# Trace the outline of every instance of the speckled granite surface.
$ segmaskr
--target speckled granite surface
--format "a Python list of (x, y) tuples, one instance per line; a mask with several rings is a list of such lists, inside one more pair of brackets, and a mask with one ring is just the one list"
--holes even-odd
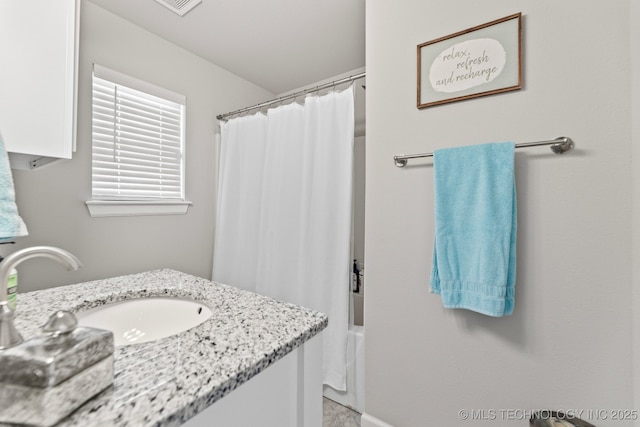
[(177, 426), (204, 409), (327, 327), (327, 317), (323, 314), (172, 270), (165, 269), (32, 292), (18, 295), (16, 326), (25, 338), (33, 335), (53, 311), (64, 309), (75, 312), (120, 300), (150, 296), (173, 296), (194, 299), (206, 303), (214, 313), (210, 319), (198, 326), (183, 333), (156, 341), (116, 348), (114, 384), (61, 422), (59, 426)]

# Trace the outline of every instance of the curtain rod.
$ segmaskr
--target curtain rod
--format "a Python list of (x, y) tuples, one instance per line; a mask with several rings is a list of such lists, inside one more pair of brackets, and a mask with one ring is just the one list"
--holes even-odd
[[(568, 137), (559, 137), (553, 140), (522, 143), (516, 144), (514, 148), (524, 148), (534, 146), (551, 145), (550, 149), (556, 154), (562, 154), (574, 148), (575, 145), (572, 139)], [(394, 162), (397, 167), (404, 167), (407, 163), (408, 159), (431, 157), (433, 157), (433, 153), (422, 153), (424, 154), (402, 155), (398, 155), (394, 156)]]
[(275, 104), (304, 95), (332, 87), (341, 84), (354, 81), (365, 77), (367, 73), (364, 72), (344, 78), (311, 88), (306, 89), (272, 100), (264, 102), (259, 104), (216, 116), (217, 120), (226, 120), (228, 117), (246, 112), (252, 110)]

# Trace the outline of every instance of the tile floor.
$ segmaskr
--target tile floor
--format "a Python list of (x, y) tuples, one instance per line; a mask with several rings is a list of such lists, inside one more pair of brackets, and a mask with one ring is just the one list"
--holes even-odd
[(323, 427), (360, 427), (360, 418), (361, 414), (339, 404), (327, 398), (323, 398)]

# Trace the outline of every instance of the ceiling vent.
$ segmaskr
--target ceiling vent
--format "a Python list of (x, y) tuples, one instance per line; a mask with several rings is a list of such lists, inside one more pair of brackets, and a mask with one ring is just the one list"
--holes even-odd
[(196, 6), (202, 2), (202, 0), (155, 0), (159, 3), (180, 16), (184, 16), (188, 12)]

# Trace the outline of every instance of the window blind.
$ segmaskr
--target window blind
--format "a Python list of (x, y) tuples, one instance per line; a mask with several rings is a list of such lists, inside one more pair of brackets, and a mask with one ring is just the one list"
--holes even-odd
[(94, 65), (93, 86), (92, 139), (92, 197), (97, 200), (184, 200), (184, 97), (109, 69)]

